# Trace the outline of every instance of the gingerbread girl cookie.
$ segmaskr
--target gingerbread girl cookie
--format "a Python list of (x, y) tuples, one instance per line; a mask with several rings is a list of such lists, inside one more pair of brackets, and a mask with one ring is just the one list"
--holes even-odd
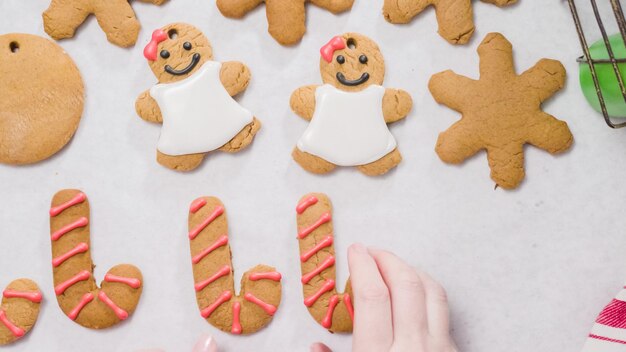
[(21, 338), (31, 330), (35, 324), (39, 314), (42, 295), (40, 290), (36, 283), (28, 279), (17, 279), (10, 283), (3, 292), (2, 297), (2, 302), (0, 306), (0, 346), (12, 343)]
[[(128, 0), (52, 0), (50, 6), (43, 14), (44, 30), (53, 38), (57, 40), (73, 37), (77, 28), (82, 24), (89, 15), (93, 14), (96, 18), (100, 26), (105, 33), (109, 42), (122, 47), (128, 47), (135, 44), (140, 29), (140, 25)], [(163, 4), (166, 0), (140, 0), (140, 1), (157, 5)]]
[(435, 151), (444, 162), (458, 164), (482, 150), (486, 150), (492, 178), (498, 186), (507, 189), (516, 188), (524, 178), (524, 144), (530, 144), (554, 154), (560, 153), (568, 149), (574, 140), (566, 122), (557, 119), (541, 110), (541, 104), (563, 87), (566, 76), (565, 67), (557, 60), (541, 59), (537, 64), (520, 75), (516, 74), (513, 62), (512, 45), (505, 37), (498, 33), (489, 33), (477, 49), (480, 59), (480, 79), (474, 80), (456, 74), (450, 70), (433, 75), (429, 83), (429, 88), (436, 101), (462, 113), (462, 118), (439, 136)]
[(243, 274), (241, 282), (241, 293), (236, 296), (234, 285), (234, 272), (231, 259), (232, 255), (228, 240), (228, 226), (225, 207), (220, 200), (214, 197), (201, 197), (191, 203), (188, 220), (190, 248), (197, 301), (201, 314), (209, 323), (223, 331), (235, 334), (250, 334), (255, 332), (269, 324), (278, 308), (281, 300), (281, 275), (272, 267), (265, 265), (258, 265)]
[(260, 121), (253, 116), (251, 112), (241, 106), (231, 97), (245, 91), (250, 79), (250, 70), (241, 62), (228, 62), (222, 63), (212, 60), (213, 55), (211, 45), (203, 34), (193, 26), (181, 23), (175, 23), (154, 31), (151, 42), (144, 48), (144, 55), (159, 83), (139, 96), (136, 102), (136, 111), (141, 118), (147, 121), (163, 124), (157, 148), (157, 162), (169, 168), (180, 171), (189, 171), (198, 167), (207, 153), (216, 150), (234, 153), (242, 150), (250, 144), (261, 126)]
[(265, 1), (268, 25), (268, 30), (272, 37), (278, 42), (283, 45), (293, 45), (300, 41), (306, 31), (306, 2), (310, 2), (315, 5), (337, 14), (351, 9), (354, 0), (217, 0), (217, 7), (224, 16), (232, 18), (241, 18)]
[(139, 301), (143, 289), (142, 274), (135, 266), (128, 264), (121, 264), (114, 267), (107, 272), (99, 289), (93, 275), (94, 266), (91, 255), (89, 220), (89, 203), (85, 194), (77, 190), (63, 190), (54, 195), (49, 213), (52, 250), (52, 262), (55, 291), (59, 306), (70, 319), (87, 328), (101, 329), (113, 326), (126, 319), (133, 313)]
[(313, 85), (301, 87), (292, 93), (290, 104), (293, 111), (310, 123), (291, 155), (306, 170), (318, 174), (330, 172), (337, 166), (355, 166), (366, 175), (381, 175), (398, 165), (402, 159), (395, 139), (388, 129), (387, 124), (405, 118), (412, 108), (412, 100), (409, 94), (402, 90), (382, 87), (385, 72), (384, 59), (378, 47), (371, 39), (356, 33), (348, 33), (335, 37), (321, 49), (320, 70), (324, 85), (319, 86)]

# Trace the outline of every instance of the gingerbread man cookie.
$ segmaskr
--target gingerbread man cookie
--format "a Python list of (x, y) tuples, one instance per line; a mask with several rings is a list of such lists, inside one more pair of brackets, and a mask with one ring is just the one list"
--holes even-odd
[(330, 200), (326, 195), (319, 193), (311, 193), (301, 198), (296, 208), (302, 277), (301, 281), (303, 286), (304, 302), (310, 313), (316, 321), (331, 332), (351, 332), (354, 314), (352, 303), (352, 291), (349, 279), (343, 294), (338, 293), (336, 289), (335, 256), (333, 241), (332, 208)]
[(480, 59), (480, 79), (474, 80), (456, 74), (450, 70), (433, 75), (429, 83), (429, 88), (436, 101), (462, 113), (462, 118), (439, 136), (435, 151), (444, 162), (457, 164), (472, 156), (482, 149), (486, 149), (492, 177), (498, 186), (508, 189), (516, 188), (524, 178), (524, 153), (523, 146), (528, 143), (554, 154), (567, 150), (573, 142), (573, 137), (566, 123), (542, 111), (541, 104), (564, 86), (566, 75), (563, 65), (556, 60), (542, 59), (537, 64), (518, 76), (514, 68), (511, 43), (499, 33), (489, 33), (477, 49)]
[[(44, 30), (53, 38), (57, 40), (73, 37), (77, 28), (82, 24), (89, 15), (93, 14), (97, 19), (98, 23), (106, 35), (109, 42), (122, 47), (129, 47), (135, 44), (140, 29), (140, 25), (128, 0), (52, 0), (50, 6), (43, 14)], [(163, 4), (166, 0), (140, 0), (140, 1), (157, 5)]]
[(272, 37), (278, 42), (283, 45), (293, 45), (300, 41), (306, 31), (306, 2), (310, 2), (315, 5), (330, 11), (335, 14), (346, 11), (351, 9), (354, 0), (217, 0), (217, 7), (224, 16), (232, 18), (241, 18), (265, 1), (268, 26), (268, 30)]
[(39, 314), (42, 295), (40, 290), (36, 283), (28, 279), (17, 279), (10, 283), (3, 292), (0, 308), (0, 346), (12, 343), (21, 338), (31, 330), (36, 322)]
[(188, 219), (190, 247), (197, 302), (202, 315), (209, 323), (223, 331), (235, 334), (250, 334), (255, 332), (269, 324), (281, 301), (281, 275), (272, 267), (265, 265), (258, 265), (243, 274), (241, 282), (241, 293), (236, 296), (234, 285), (234, 272), (231, 259), (232, 255), (228, 240), (228, 226), (225, 207), (220, 200), (214, 197), (201, 197), (191, 203)]
[[(420, 13), (426, 8), (432, 5), (435, 9), (439, 28), (438, 33), (449, 42), (453, 44), (463, 44), (467, 43), (473, 34), (475, 29), (474, 25), (472, 4), (472, 0), (385, 0), (383, 10), (384, 17), (389, 22), (398, 24), (407, 23)], [(518, 0), (480, 0), (486, 3), (490, 3), (501, 7), (513, 4)]]
[(12, 33), (0, 36), (0, 163), (17, 165), (34, 163), (49, 158), (63, 148), (70, 140), (78, 127), (83, 110), (84, 87), (80, 73), (73, 61), (62, 48), (52, 41), (33, 35)]
[(145, 47), (144, 54), (159, 83), (139, 96), (136, 102), (136, 112), (144, 120), (163, 124), (157, 148), (157, 162), (169, 168), (180, 171), (189, 171), (198, 167), (207, 153), (216, 150), (234, 153), (242, 150), (252, 142), (261, 125), (260, 121), (253, 116), (251, 112), (239, 105), (232, 97), (242, 92), (246, 89), (250, 79), (250, 70), (241, 62), (226, 62), (222, 63), (212, 60), (212, 48), (206, 37), (196, 28), (187, 24), (175, 23), (154, 31), (151, 42)]
[(378, 47), (371, 39), (356, 33), (348, 33), (335, 37), (321, 49), (320, 70), (324, 85), (319, 86), (313, 85), (301, 87), (292, 93), (290, 104), (293, 111), (310, 123), (291, 155), (307, 171), (320, 174), (330, 172), (337, 166), (355, 166), (366, 175), (381, 175), (398, 165), (402, 158), (395, 139), (389, 130), (387, 124), (406, 118), (412, 107), (412, 100), (409, 94), (402, 90), (382, 87), (385, 72), (384, 59)]
[(142, 274), (135, 266), (127, 264), (116, 265), (106, 273), (100, 289), (97, 285), (93, 273), (94, 265), (91, 256), (89, 221), (89, 203), (85, 194), (77, 190), (63, 190), (54, 195), (49, 213), (52, 250), (52, 262), (55, 292), (59, 306), (70, 319), (87, 328), (101, 329), (113, 326), (126, 319), (133, 313), (139, 301), (143, 289)]

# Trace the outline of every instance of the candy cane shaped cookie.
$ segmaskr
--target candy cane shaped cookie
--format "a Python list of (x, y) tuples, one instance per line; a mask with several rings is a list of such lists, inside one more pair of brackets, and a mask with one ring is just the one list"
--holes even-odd
[(248, 334), (253, 333), (269, 324), (281, 301), (281, 275), (272, 267), (259, 264), (242, 275), (240, 295), (235, 294), (231, 249), (228, 243), (228, 227), (225, 208), (221, 201), (214, 197), (201, 197), (191, 203), (188, 220), (190, 248), (197, 301), (201, 314), (209, 323), (223, 331), (235, 334)]
[(94, 266), (91, 255), (89, 220), (90, 210), (86, 195), (78, 190), (61, 190), (53, 197), (50, 218), (53, 277), (58, 304), (65, 314), (77, 323), (87, 328), (98, 329), (110, 327), (128, 318), (134, 311), (139, 301), (142, 291), (143, 283), (141, 271), (133, 265), (125, 264), (117, 265), (106, 273), (100, 289), (97, 285), (93, 273)]
[(326, 195), (319, 193), (312, 193), (302, 197), (296, 208), (301, 267), (304, 303), (315, 320), (331, 332), (351, 332), (353, 318), (352, 291), (349, 279), (343, 294), (336, 292), (335, 254), (333, 242), (332, 207), (330, 200)]
[(28, 279), (17, 279), (10, 283), (2, 293), (2, 302), (0, 306), (0, 346), (12, 343), (18, 340), (31, 330), (35, 323), (38, 317), (40, 309), (40, 304), (42, 300), (42, 295), (36, 283)]

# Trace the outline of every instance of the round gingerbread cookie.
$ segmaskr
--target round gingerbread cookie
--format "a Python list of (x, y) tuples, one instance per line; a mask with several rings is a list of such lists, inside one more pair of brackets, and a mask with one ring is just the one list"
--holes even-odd
[(0, 163), (12, 164), (16, 165), (34, 163), (50, 157), (66, 145), (77, 129), (83, 110), (84, 86), (78, 69), (71, 58), (55, 42), (33, 35), (12, 33), (0, 36), (0, 112)]

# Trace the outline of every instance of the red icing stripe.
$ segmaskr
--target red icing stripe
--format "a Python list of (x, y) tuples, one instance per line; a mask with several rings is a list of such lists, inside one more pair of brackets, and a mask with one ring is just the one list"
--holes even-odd
[(241, 306), (240, 302), (234, 302), (233, 305), (232, 309), (233, 313), (233, 321), (231, 331), (234, 334), (241, 334), (242, 332), (242, 328), (240, 322), (240, 314)]
[(626, 346), (626, 341), (614, 339), (606, 337), (593, 334), (590, 334), (589, 337), (590, 338), (601, 340), (605, 341), (610, 342), (621, 344), (625, 344)]
[(301, 281), (303, 284), (307, 284), (312, 278), (319, 274), (323, 271), (335, 264), (335, 259), (333, 256), (329, 256), (317, 267), (312, 271), (302, 276)]
[(225, 265), (216, 272), (216, 273), (205, 280), (195, 284), (195, 289), (197, 292), (200, 291), (210, 284), (218, 279), (231, 273), (231, 268), (227, 265)]
[(215, 210), (201, 223), (195, 228), (189, 232), (189, 238), (192, 240), (196, 238), (199, 233), (218, 217), (223, 214), (224, 210), (224, 207), (220, 205), (221, 206), (217, 206)]
[(314, 196), (310, 196), (297, 205), (296, 210), (298, 214), (302, 214), (307, 208), (317, 203), (318, 202), (318, 198)]
[(108, 282), (119, 283), (125, 284), (135, 289), (139, 288), (141, 286), (141, 282), (139, 279), (135, 278), (129, 278), (115, 275), (107, 273), (104, 278), (104, 281)]
[(190, 206), (190, 213), (195, 213), (205, 205), (207, 204), (207, 203), (206, 199), (202, 198), (197, 198), (199, 199), (194, 200)]
[(329, 301), (329, 305), (325, 316), (322, 320), (321, 325), (326, 328), (329, 329), (332, 325), (332, 318), (336, 307), (339, 302), (339, 298), (338, 295), (332, 295)]
[(20, 338), (20, 337), (24, 336), (25, 332), (24, 330), (18, 327), (11, 322), (6, 315), (5, 311), (0, 309), (0, 322), (2, 322), (11, 332), (16, 338)]
[(277, 281), (277, 282), (281, 280), (282, 276), (279, 272), (263, 272), (261, 273), (252, 273), (249, 275), (249, 279), (253, 281), (256, 281), (264, 279), (275, 281)]
[(83, 192), (79, 192), (70, 200), (57, 206), (51, 208), (49, 212), (50, 216), (54, 217), (58, 215), (68, 208), (80, 203), (84, 202), (86, 200), (86, 196)]
[(82, 217), (77, 220), (69, 224), (64, 226), (55, 232), (51, 235), (51, 239), (54, 241), (58, 240), (61, 237), (67, 233), (77, 228), (84, 227), (89, 223), (88, 219), (86, 217)]
[(300, 230), (298, 236), (301, 239), (306, 237), (307, 236), (319, 227), (324, 224), (330, 221), (331, 220), (331, 216), (329, 212), (325, 212), (327, 213), (322, 214), (318, 220), (314, 223), (310, 225), (310, 226)]
[(58, 295), (62, 294), (71, 286), (81, 281), (88, 280), (91, 276), (90, 272), (83, 270), (73, 277), (64, 282), (56, 286), (55, 287), (55, 291), (56, 295)]
[(626, 328), (626, 302), (617, 299), (613, 299), (601, 312), (595, 322), (610, 327), (623, 329)]
[(333, 243), (333, 236), (331, 235), (327, 235), (324, 239), (312, 248), (301, 255), (301, 262), (305, 262), (322, 249), (331, 246)]
[(208, 247), (192, 258), (192, 263), (195, 264), (199, 263), (202, 259), (216, 249), (227, 244), (228, 242), (228, 238), (226, 235), (222, 235), (214, 242)]
[(104, 303), (110, 308), (111, 308), (116, 315), (120, 320), (124, 320), (128, 318), (128, 313), (124, 310), (116, 305), (104, 292), (105, 291), (100, 291), (98, 295), (98, 299)]
[(262, 308), (268, 315), (272, 316), (276, 313), (277, 307), (273, 305), (267, 303), (250, 293), (245, 293), (244, 297), (246, 300), (255, 304)]
[(335, 281), (331, 279), (327, 279), (320, 289), (317, 292), (306, 298), (305, 297), (304, 303), (307, 307), (311, 307), (319, 298), (320, 296), (329, 291), (335, 288)]
[(43, 297), (42, 296), (41, 292), (37, 291), (33, 292), (27, 292), (7, 289), (3, 292), (3, 296), (6, 298), (21, 298), (26, 299), (34, 303), (39, 303), (41, 302)]
[(53, 267), (57, 267), (70, 258), (77, 254), (86, 252), (89, 248), (88, 244), (83, 242), (81, 242), (75, 247), (69, 251), (53, 259), (52, 262)]
[(94, 295), (91, 293), (86, 293), (86, 294), (82, 296), (81, 300), (79, 302), (67, 315), (70, 319), (75, 320), (78, 316), (84, 307), (94, 299)]
[(349, 295), (347, 294), (345, 294), (343, 298), (344, 303), (352, 321), (354, 321), (354, 311), (353, 307), (351, 303), (351, 299)]
[(201, 316), (206, 319), (207, 318), (221, 305), (226, 302), (230, 300), (232, 296), (232, 292), (230, 291), (225, 291), (216, 299), (217, 300), (205, 308), (201, 310)]

